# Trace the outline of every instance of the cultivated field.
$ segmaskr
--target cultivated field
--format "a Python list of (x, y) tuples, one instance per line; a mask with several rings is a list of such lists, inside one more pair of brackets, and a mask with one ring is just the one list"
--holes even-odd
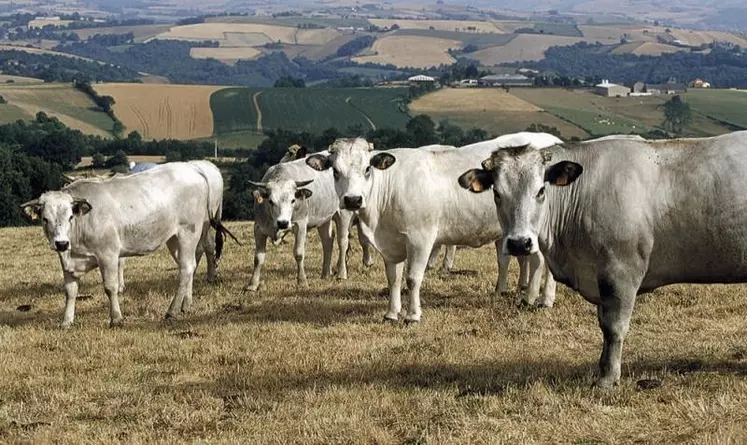
[(167, 24), (156, 24), (152, 25), (120, 26), (110, 27), (92, 28), (76, 30), (74, 32), (83, 40), (84, 40), (96, 34), (125, 34), (132, 32), (135, 37), (135, 42), (141, 43), (158, 35), (168, 31), (173, 25)]
[(217, 41), (223, 46), (256, 46), (276, 42), (294, 44), (322, 45), (334, 39), (340, 34), (336, 31), (331, 29), (299, 29), (294, 27), (259, 24), (235, 23), (202, 23), (191, 25), (177, 26), (164, 33), (159, 34), (156, 38), (194, 41), (213, 40)]
[[(496, 270), (493, 248), (463, 249), (457, 255), (458, 274), (428, 273), (423, 288), (424, 321), (411, 327), (381, 323), (387, 300), (379, 295), (386, 283), (380, 258), (371, 270), (362, 270), (358, 245), (350, 258), (350, 281), (323, 281), (316, 277), (321, 265), (318, 239), (312, 234), (306, 253), (310, 288), (296, 289), (291, 245), (269, 246), (263, 287), (257, 295), (241, 293), (249, 278), (252, 248), (227, 244), (217, 286), (204, 283), (204, 264), (197, 273), (194, 308), (181, 319), (165, 326), (161, 319), (177, 284), (175, 265), (164, 250), (152, 257), (128, 259), (126, 271), (127, 292), (121, 300), (125, 327), (108, 330), (106, 301), (96, 270), (82, 280), (75, 327), (66, 331), (57, 329), (63, 306), (59, 261), (46, 245), (39, 227), (0, 230), (0, 267), (0, 390), (0, 432), (4, 443), (175, 443), (179, 442), (324, 444), (347, 443), (527, 443), (744, 443), (747, 439), (747, 397), (746, 286), (671, 286), (639, 298), (625, 347), (621, 386), (610, 393), (590, 388), (601, 344), (594, 307), (561, 285), (555, 308), (541, 311), (517, 310), (512, 296), (491, 300)], [(227, 226), (249, 244), (251, 224), (235, 223)], [(641, 378), (659, 381), (661, 386), (641, 391), (636, 385)]]
[(369, 19), (371, 23), (382, 28), (391, 28), (392, 25), (396, 24), (402, 29), (432, 29), (442, 31), (449, 31), (491, 33), (503, 33), (504, 31), (491, 22), (487, 21), (444, 20), (409, 20), (387, 19)]
[(393, 64), (399, 67), (405, 67), (426, 68), (443, 64), (451, 64), (456, 60), (447, 53), (450, 48), (459, 48), (463, 45), (456, 40), (427, 37), (400, 35), (393, 35), (377, 39), (371, 47), (371, 55), (355, 57), (351, 60), (361, 63), (371, 62), (381, 64)]
[(544, 58), (544, 54), (547, 49), (553, 46), (569, 46), (585, 39), (577, 37), (572, 37), (549, 35), (527, 34), (520, 34), (504, 45), (491, 47), (469, 54), (469, 58), (476, 60), (484, 65), (489, 66), (501, 63), (526, 60), (540, 60)]
[(190, 50), (190, 57), (197, 59), (202, 59), (213, 58), (228, 64), (234, 64), (239, 60), (250, 60), (255, 58), (262, 54), (262, 52), (252, 47), (229, 47), (209, 48), (197, 47)]
[(403, 128), (409, 118), (397, 107), (403, 98), (404, 91), (396, 88), (380, 89), (337, 88), (333, 89), (296, 89), (274, 88), (262, 89), (240, 88), (227, 88), (214, 93), (210, 101), (215, 121), (215, 133), (222, 134), (238, 131), (253, 131), (281, 128), (298, 131), (307, 131), (318, 133), (330, 127), (346, 129), (350, 126), (361, 125), (363, 129), (383, 127)]
[(210, 94), (224, 87), (217, 86), (108, 83), (95, 85), (96, 91), (102, 95), (109, 95), (115, 98), (114, 113), (122, 121), (129, 131), (137, 130), (146, 139), (160, 139), (164, 138), (183, 139), (191, 139), (211, 136), (213, 132), (213, 118), (210, 106)]
[(630, 53), (637, 55), (649, 55), (658, 56), (664, 54), (672, 53), (680, 51), (688, 51), (686, 50), (675, 46), (652, 42), (634, 42), (620, 45), (609, 53), (615, 55)]
[(42, 111), (51, 117), (56, 117), (62, 122), (69, 127), (80, 130), (84, 133), (110, 137), (113, 124), (112, 120), (107, 114), (100, 110), (96, 106), (87, 95), (77, 90), (69, 84), (42, 83), (44, 84), (0, 84), (0, 95), (9, 103), (0, 105), (0, 121), (4, 123), (13, 122), (18, 119), (32, 120), (38, 112)]
[(715, 89), (690, 89), (685, 99), (691, 106), (693, 110), (725, 124), (734, 126), (737, 129), (747, 129), (747, 93), (742, 91)]
[(410, 104), (409, 108), (412, 114), (428, 114), (437, 122), (445, 119), (466, 128), (481, 128), (491, 132), (502, 134), (523, 131), (532, 123), (539, 123), (557, 127), (565, 138), (577, 137), (584, 138), (588, 134), (579, 128), (560, 119), (546, 112), (540, 108), (499, 88), (446, 88), (421, 97)]

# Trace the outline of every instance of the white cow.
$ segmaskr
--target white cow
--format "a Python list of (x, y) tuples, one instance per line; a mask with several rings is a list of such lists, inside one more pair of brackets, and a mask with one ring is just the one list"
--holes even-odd
[[(287, 154), (282, 162), (270, 168), (260, 182), (250, 182), (258, 188), (253, 193), (255, 200), (255, 221), (254, 228), (255, 246), (254, 267), (250, 283), (244, 290), (257, 291), (260, 285), (262, 268), (265, 261), (267, 238), (277, 242), (289, 231), (293, 230), (295, 237), (294, 254), (297, 264), (297, 284), (305, 287), (307, 283), (304, 263), (306, 234), (308, 229), (317, 228), (323, 246), (323, 257), (322, 278), (332, 276), (331, 262), (333, 246), (331, 222), (335, 221), (339, 251), (337, 270), (338, 278), (347, 279), (346, 256), (349, 244), (349, 232), (354, 213), (349, 211), (340, 211), (330, 172), (317, 172), (306, 168), (304, 157), (292, 162)], [(366, 241), (361, 239), (364, 252), (364, 264), (371, 264), (370, 252)]]
[(217, 167), (206, 161), (186, 163), (170, 163), (151, 170), (127, 176), (118, 175), (108, 179), (83, 179), (70, 184), (59, 191), (46, 192), (39, 198), (22, 205), (23, 211), (33, 219), (41, 218), (45, 236), (60, 258), (65, 282), (66, 306), (61, 326), (67, 328), (73, 324), (79, 278), (91, 270), (99, 266), (106, 293), (110, 301), (110, 327), (119, 326), (123, 320), (118, 299), (121, 280), (119, 263), (121, 258), (151, 254), (165, 243), (179, 266), (179, 288), (166, 314), (166, 318), (174, 317), (187, 310), (192, 302), (192, 285), (198, 245), (203, 238), (209, 247), (205, 251), (209, 264), (215, 265), (217, 255), (209, 236), (211, 226), (217, 230), (216, 238), (220, 238), (223, 231), (220, 221), (222, 196), (215, 196), (209, 191), (223, 188), (211, 183), (221, 176)]
[[(418, 322), (421, 318), (420, 287), (429, 257), (435, 244), (478, 246), (499, 240), (502, 234), (499, 225), (495, 223), (495, 210), (491, 199), (468, 193), (459, 187), (456, 179), (466, 166), (472, 165), (497, 149), (508, 146), (536, 143), (538, 148), (558, 143), (558, 139), (551, 135), (532, 133), (519, 133), (457, 149), (427, 150), (397, 149), (379, 152), (372, 151), (372, 146), (364, 139), (339, 139), (331, 146), (329, 155), (322, 154), (309, 156), (306, 161), (311, 168), (320, 171), (332, 169), (335, 180), (335, 187), (341, 207), (358, 211), (361, 227), (368, 238), (384, 257), (390, 294), (389, 307), (384, 319), (396, 321), (401, 310), (401, 289), (404, 261), (408, 260), (408, 272), (407, 283), (410, 290), (410, 302), (405, 322)], [(532, 270), (541, 270), (542, 258), (539, 254), (532, 257)], [(505, 289), (505, 269), (495, 291)], [(508, 265), (508, 256), (500, 264)]]

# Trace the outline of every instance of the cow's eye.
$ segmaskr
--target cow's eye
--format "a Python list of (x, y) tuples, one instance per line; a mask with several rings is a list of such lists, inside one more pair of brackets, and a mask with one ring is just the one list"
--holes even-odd
[(539, 191), (537, 195), (537, 199), (542, 199), (545, 195), (545, 187), (543, 186)]
[(292, 199), (291, 203), (294, 204), (296, 203), (296, 199)]
[(73, 219), (73, 215), (70, 215), (69, 220), (70, 221), (74, 220)]
[(43, 218), (42, 220), (44, 224), (48, 224), (49, 222), (50, 221), (46, 218)]
[(271, 205), (269, 206), (274, 206), (275, 204), (272, 200), (268, 200), (268, 203)]

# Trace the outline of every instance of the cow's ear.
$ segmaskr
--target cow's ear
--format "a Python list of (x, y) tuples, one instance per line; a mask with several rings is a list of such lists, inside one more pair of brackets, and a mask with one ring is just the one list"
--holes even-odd
[(90, 203), (84, 199), (75, 199), (73, 203), (72, 209), (75, 216), (82, 216), (86, 214), (91, 211), (92, 207)]
[(476, 193), (481, 193), (491, 188), (494, 180), (494, 174), (492, 170), (478, 169), (470, 169), (459, 177), (458, 181), (461, 187)]
[(295, 158), (296, 160), (300, 159), (305, 158), (308, 152), (308, 148), (305, 146), (300, 146), (297, 150), (295, 154)]
[(259, 189), (252, 191), (252, 194), (254, 198), (258, 204), (262, 204), (265, 198), (266, 198), (266, 194), (263, 190)]
[(297, 190), (295, 195), (297, 199), (306, 199), (312, 196), (312, 191), (308, 189), (303, 188)]
[(370, 165), (377, 169), (381, 170), (385, 170), (392, 166), (395, 163), (396, 159), (394, 156), (388, 153), (380, 153), (370, 158)]
[(545, 172), (545, 181), (557, 186), (567, 186), (574, 182), (583, 172), (583, 168), (581, 165), (574, 162), (566, 161), (562, 161), (547, 168)]
[(34, 221), (38, 219), (40, 215), (41, 211), (41, 205), (38, 199), (36, 199), (23, 204), (22, 203), (21, 208), (24, 213), (29, 219), (29, 220)]
[(318, 155), (313, 155), (306, 158), (306, 164), (313, 169), (319, 171), (323, 171), (329, 169), (332, 165), (328, 156), (321, 155), (317, 154)]

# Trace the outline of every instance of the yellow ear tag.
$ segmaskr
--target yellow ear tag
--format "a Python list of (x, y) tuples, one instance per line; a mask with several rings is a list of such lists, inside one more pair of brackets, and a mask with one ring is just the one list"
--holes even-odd
[(264, 200), (264, 199), (261, 195), (256, 197), (256, 200), (258, 204), (262, 204)]

